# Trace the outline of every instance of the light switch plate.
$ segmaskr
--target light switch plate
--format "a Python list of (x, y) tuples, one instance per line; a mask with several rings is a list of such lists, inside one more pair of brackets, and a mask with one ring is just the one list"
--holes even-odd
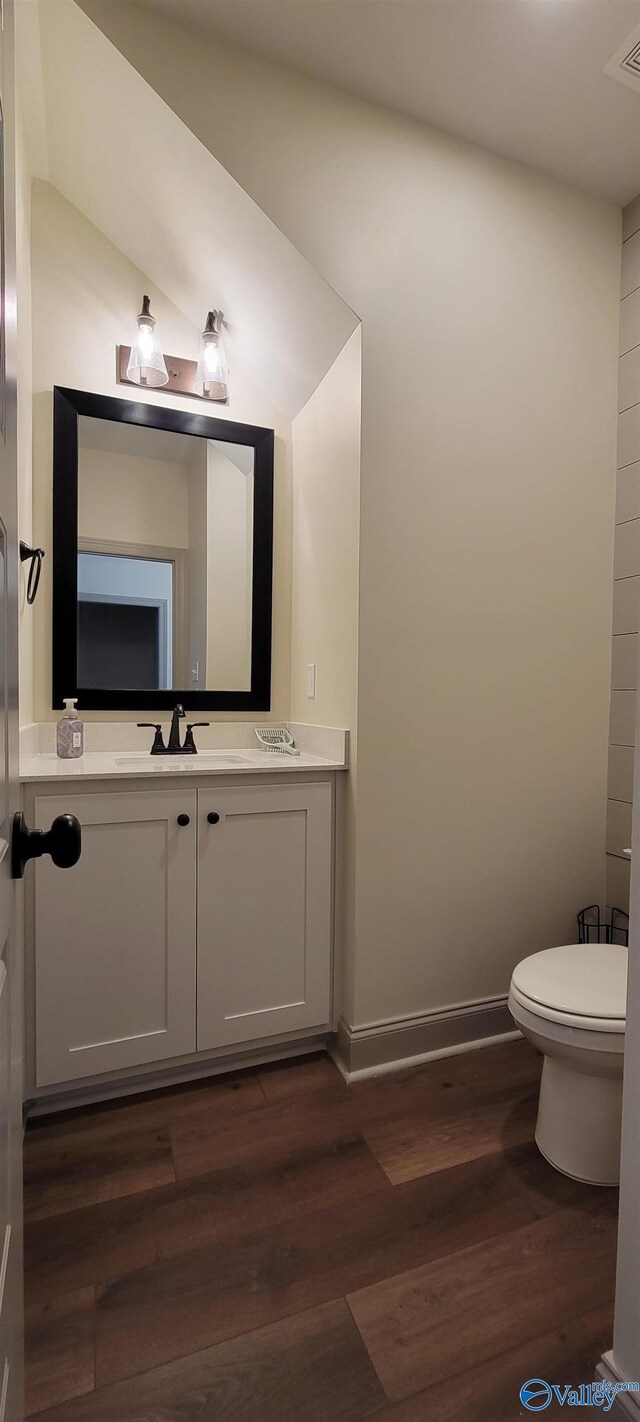
[(316, 664), (308, 664), (306, 668), (306, 695), (308, 699), (314, 699), (316, 694), (316, 674), (317, 668)]

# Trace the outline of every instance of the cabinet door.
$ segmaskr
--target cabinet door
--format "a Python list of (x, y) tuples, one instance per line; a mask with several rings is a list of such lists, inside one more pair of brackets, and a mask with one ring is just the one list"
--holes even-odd
[[(332, 810), (331, 785), (320, 782), (300, 785), (235, 788), (199, 792), (198, 871), (198, 1050), (245, 1042), (295, 1030), (328, 1025), (330, 1019)], [(209, 815), (219, 815), (218, 823), (209, 823)]]
[[(44, 858), (36, 866), (35, 980), (36, 990), (36, 1060), (38, 1085), (57, 1083), (189, 1053), (195, 1050), (196, 793), (177, 790), (160, 793), (154, 791), (37, 797), (36, 824), (45, 829), (59, 813), (74, 813), (82, 825), (82, 853), (78, 866), (62, 872)], [(178, 825), (178, 815), (189, 815), (188, 825)]]

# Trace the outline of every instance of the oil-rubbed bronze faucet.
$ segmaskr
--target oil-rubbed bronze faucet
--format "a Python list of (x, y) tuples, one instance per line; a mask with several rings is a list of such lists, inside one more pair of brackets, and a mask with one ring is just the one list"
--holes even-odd
[(150, 755), (190, 755), (197, 754), (197, 748), (194, 741), (193, 734), (194, 729), (207, 726), (211, 723), (187, 723), (184, 745), (180, 741), (180, 735), (179, 722), (186, 714), (182, 705), (178, 703), (173, 711), (168, 743), (164, 745), (161, 723), (137, 723), (139, 728), (149, 728), (154, 729), (154, 738)]
[(180, 738), (179, 720), (185, 717), (185, 712), (182, 704), (177, 704), (173, 711), (169, 738), (166, 749), (168, 754), (173, 754), (180, 753), (182, 749)]

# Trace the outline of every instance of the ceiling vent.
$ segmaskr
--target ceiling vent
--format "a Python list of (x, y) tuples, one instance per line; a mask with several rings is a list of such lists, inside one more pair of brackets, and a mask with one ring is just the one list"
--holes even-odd
[(605, 73), (640, 93), (640, 26), (638, 26), (604, 67)]

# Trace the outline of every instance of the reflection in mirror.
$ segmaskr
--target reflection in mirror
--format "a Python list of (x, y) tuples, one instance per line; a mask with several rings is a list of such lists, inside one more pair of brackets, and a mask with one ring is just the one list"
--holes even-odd
[(249, 691), (251, 686), (254, 489), (254, 448), (249, 445), (80, 415), (78, 421), (78, 688)]

